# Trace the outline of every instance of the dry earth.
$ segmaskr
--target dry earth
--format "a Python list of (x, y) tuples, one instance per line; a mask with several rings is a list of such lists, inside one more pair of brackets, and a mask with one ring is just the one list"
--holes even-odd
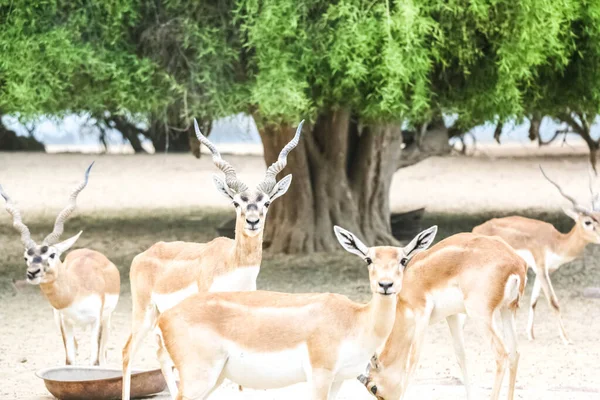
[[(58, 209), (63, 206), (67, 192), (80, 177), (88, 162), (95, 158), (97, 162), (88, 188), (81, 195), (79, 216), (66, 226), (69, 234), (80, 228), (86, 229), (79, 246), (90, 246), (105, 252), (120, 266), (124, 280), (132, 257), (158, 239), (208, 240), (216, 235), (214, 228), (231, 210), (213, 210), (227, 203), (212, 187), (210, 175), (215, 172), (208, 157), (198, 161), (188, 156), (161, 156), (19, 155), (0, 153), (0, 182), (20, 204), (27, 220), (33, 221), (32, 228), (40, 236), (45, 233)], [(424, 223), (440, 223), (443, 235), (468, 229), (481, 220), (497, 213), (542, 211), (542, 216), (566, 229), (570, 223), (554, 211), (565, 203), (541, 177), (537, 166), (539, 162), (570, 192), (584, 200), (588, 199), (586, 164), (584, 157), (527, 157), (434, 158), (397, 172), (392, 189), (392, 206), (396, 211), (426, 206), (429, 212)], [(584, 287), (600, 285), (600, 247), (587, 246), (584, 257), (562, 268), (553, 278), (562, 307), (565, 324), (575, 344), (567, 347), (561, 344), (553, 315), (545, 303), (538, 305), (536, 341), (528, 342), (524, 334), (528, 300), (524, 299), (517, 320), (521, 354), (517, 399), (600, 400), (600, 300), (582, 297)], [(17, 237), (10, 229), (7, 216), (0, 213), (0, 284), (0, 354), (0, 399), (50, 399), (41, 381), (33, 374), (38, 369), (61, 364), (63, 360), (62, 342), (53, 322), (51, 309), (35, 287), (27, 287), (16, 293), (7, 282), (11, 278), (20, 278), (23, 273), (20, 248)], [(366, 300), (368, 288), (364, 266), (342, 253), (298, 256), (267, 256), (258, 282), (259, 288), (286, 291), (331, 291), (343, 293), (357, 300)], [(446, 325), (441, 323), (431, 327), (416, 378), (408, 394), (407, 399), (463, 399), (464, 393)], [(471, 325), (467, 325), (467, 353), (476, 400), (487, 398), (492, 382), (495, 365), (488, 347)], [(120, 350), (128, 334), (131, 302), (128, 287), (123, 285), (123, 294), (113, 321), (114, 331), (110, 338), (109, 359), (112, 366), (119, 367)], [(210, 398), (247, 399), (307, 399), (306, 385), (270, 391), (239, 391), (231, 384), (227, 384)], [(253, 183), (259, 181), (264, 170), (262, 160), (254, 157), (230, 157), (242, 177)], [(149, 337), (135, 363), (136, 367), (156, 367), (153, 342)], [(349, 380), (342, 389), (340, 400), (371, 398), (358, 383)], [(86, 333), (79, 335), (81, 363), (88, 358)]]

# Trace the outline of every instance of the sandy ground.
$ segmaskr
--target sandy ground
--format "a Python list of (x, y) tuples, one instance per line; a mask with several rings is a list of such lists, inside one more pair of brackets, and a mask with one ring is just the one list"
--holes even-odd
[[(52, 215), (64, 206), (68, 192), (82, 177), (85, 169), (91, 161), (96, 161), (89, 186), (80, 196), (79, 205), (81, 212), (168, 209), (226, 206), (227, 200), (214, 189), (211, 176), (218, 172), (208, 156), (198, 160), (186, 154), (178, 155), (131, 156), (123, 155), (49, 155), (0, 153), (0, 182), (6, 191), (19, 203), (24, 214), (30, 213)], [(544, 180), (538, 168), (540, 163), (552, 178), (561, 183), (566, 191), (584, 202), (589, 201), (587, 164), (585, 157), (500, 157), (488, 151), (487, 156), (473, 157), (434, 157), (395, 173), (391, 190), (391, 206), (393, 210), (405, 210), (426, 206), (428, 211), (465, 212), (535, 209), (556, 210), (564, 202), (554, 187)], [(265, 167), (261, 157), (228, 156), (228, 160), (236, 167), (239, 177), (250, 185), (260, 182), (264, 175)]]
[[(70, 187), (77, 182), (88, 163), (95, 158), (96, 164), (89, 187), (80, 196), (80, 216), (92, 213), (167, 212), (178, 209), (221, 207), (227, 203), (213, 188), (210, 176), (216, 171), (207, 157), (199, 161), (187, 155), (153, 156), (44, 155), (0, 153), (0, 183), (20, 204), (26, 218), (40, 215), (50, 218), (63, 206)], [(392, 206), (394, 210), (405, 210), (425, 206), (431, 212), (469, 213), (485, 211), (554, 210), (565, 203), (550, 185), (543, 180), (537, 167), (539, 163), (571, 193), (584, 201), (589, 198), (585, 157), (526, 157), (508, 158), (489, 155), (475, 158), (453, 157), (431, 159), (396, 173), (392, 188)], [(545, 303), (539, 305), (536, 329), (537, 341), (528, 342), (524, 333), (529, 298), (524, 299), (517, 320), (521, 354), (517, 399), (600, 400), (600, 299), (588, 299), (581, 295), (584, 286), (600, 286), (600, 273), (588, 274), (584, 280), (570, 277), (562, 268), (559, 273), (557, 294), (561, 302), (565, 324), (575, 344), (571, 346), (561, 345), (554, 316)], [(37, 288), (26, 288), (13, 295), (9, 289), (0, 294), (0, 399), (51, 399), (41, 382), (33, 373), (39, 369), (62, 364), (64, 357), (61, 338), (53, 322), (51, 307), (43, 299)], [(459, 370), (455, 362), (447, 327), (441, 322), (429, 330), (419, 369), (407, 399), (464, 399)], [(471, 327), (467, 325), (467, 355), (470, 362), (470, 377), (475, 389), (475, 399), (486, 399), (492, 384), (495, 365), (489, 347)], [(113, 322), (114, 331), (110, 338), (109, 359), (111, 366), (119, 367), (121, 348), (129, 332), (131, 299), (125, 286)], [(307, 399), (306, 385), (270, 391), (239, 391), (231, 384), (227, 384), (210, 398), (245, 399)], [(265, 170), (262, 159), (255, 157), (229, 157), (242, 178), (250, 183), (260, 181)], [(156, 368), (153, 339), (148, 338), (134, 365), (139, 368)], [(349, 381), (344, 385), (339, 400), (372, 398), (357, 382)], [(291, 290), (285, 276), (270, 275), (278, 278), (259, 279), (259, 288)], [(368, 283), (357, 280), (340, 291), (358, 300), (365, 300), (364, 289)], [(597, 269), (600, 250), (589, 246), (583, 259), (573, 263), (572, 271), (589, 262)], [(88, 357), (88, 339), (80, 334), (80, 361), (84, 363)], [(337, 291), (332, 273), (328, 284), (314, 288), (322, 291)], [(4, 241), (0, 243), (0, 251), (15, 251), (15, 246)], [(0, 227), (8, 231), (8, 218), (0, 218)], [(292, 289), (298, 291), (314, 289), (309, 284)]]
[[(517, 398), (529, 400), (545, 399), (588, 400), (600, 398), (600, 348), (598, 337), (599, 299), (583, 299), (577, 291), (559, 290), (565, 323), (575, 345), (565, 347), (560, 341), (554, 318), (545, 303), (538, 306), (537, 339), (533, 342), (527, 341), (524, 331), (526, 320), (526, 308), (519, 311), (518, 320), (521, 360), (519, 368)], [(0, 313), (0, 375), (2, 379), (0, 399), (51, 399), (41, 380), (34, 376), (35, 370), (62, 364), (64, 355), (60, 336), (53, 322), (51, 309), (36, 288), (29, 288), (13, 297), (3, 297)], [(449, 334), (445, 322), (431, 326), (421, 360), (421, 365), (408, 394), (407, 399), (464, 399), (464, 389), (460, 382), (460, 371), (455, 362)], [(473, 327), (467, 324), (466, 332), (470, 377), (475, 389), (475, 399), (487, 398), (491, 389), (495, 364), (488, 346)], [(306, 385), (302, 384), (279, 390), (260, 391), (246, 390), (240, 394), (232, 383), (225, 383), (222, 388), (212, 395), (211, 399), (307, 399)], [(109, 365), (119, 369), (120, 352), (129, 332), (130, 297), (127, 293), (121, 299), (115, 314), (109, 345)], [(148, 337), (134, 364), (138, 368), (159, 368), (155, 358), (153, 338)], [(338, 399), (343, 400), (372, 398), (358, 382), (346, 381)], [(89, 358), (87, 332), (80, 332), (78, 362), (85, 363)], [(168, 399), (169, 395), (165, 394), (157, 398)]]

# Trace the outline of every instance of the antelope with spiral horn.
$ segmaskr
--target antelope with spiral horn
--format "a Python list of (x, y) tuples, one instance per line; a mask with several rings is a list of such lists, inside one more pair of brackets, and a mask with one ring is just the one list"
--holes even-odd
[(77, 197), (87, 184), (93, 162), (86, 170), (84, 179), (71, 194), (68, 205), (59, 213), (52, 231), (39, 246), (31, 237), (29, 229), (23, 222), (18, 208), (0, 186), (0, 195), (6, 200), (6, 210), (12, 215), (14, 228), (20, 233), (22, 242), (25, 248), (24, 258), (27, 265), (27, 282), (33, 285), (39, 285), (42, 292), (53, 308), (55, 320), (61, 332), (66, 355), (66, 365), (75, 363), (76, 351), (76, 343), (73, 330), (74, 326), (91, 326), (91, 353), (90, 364), (95, 365), (105, 364), (111, 316), (118, 302), (120, 287), (120, 275), (115, 265), (99, 252), (88, 249), (72, 250), (61, 263), (60, 256), (75, 244), (82, 232), (66, 240), (59, 242), (64, 229), (64, 223), (75, 210)]
[[(276, 177), (286, 166), (288, 153), (298, 145), (304, 120), (299, 124), (294, 137), (281, 151), (277, 161), (268, 168), (264, 180), (253, 190), (237, 178), (234, 167), (223, 159), (214, 145), (199, 131), (198, 123), (194, 121), (197, 138), (211, 151), (214, 164), (225, 174), (224, 180), (215, 175), (213, 179), (217, 188), (234, 206), (236, 213), (235, 239), (220, 237), (207, 243), (159, 242), (134, 258), (130, 272), (130, 277), (133, 307), (132, 314), (132, 332), (123, 350), (123, 380), (122, 399), (130, 399), (130, 392), (132, 360), (145, 336), (155, 327), (159, 315), (195, 293), (202, 292), (256, 291), (256, 281), (262, 258), (263, 233), (266, 215), (271, 202), (286, 193), (291, 183), (291, 174), (277, 181)], [(159, 347), (158, 356), (170, 391), (173, 396), (178, 390), (170, 361), (162, 362), (169, 356)]]
[(492, 219), (474, 228), (472, 232), (480, 234), (501, 237), (514, 248), (517, 253), (524, 259), (536, 275), (532, 291), (527, 331), (529, 340), (534, 340), (534, 321), (535, 309), (542, 290), (549, 304), (557, 316), (560, 337), (565, 344), (571, 343), (562, 321), (558, 300), (550, 279), (550, 274), (556, 271), (564, 264), (573, 260), (581, 254), (588, 243), (600, 243), (600, 199), (598, 194), (594, 192), (592, 175), (590, 170), (591, 208), (581, 205), (571, 196), (565, 193), (559, 184), (551, 180), (540, 166), (541, 171), (546, 180), (556, 187), (560, 194), (571, 203), (571, 207), (563, 207), (564, 213), (575, 221), (573, 228), (566, 234), (561, 233), (551, 224), (538, 220), (517, 216)]

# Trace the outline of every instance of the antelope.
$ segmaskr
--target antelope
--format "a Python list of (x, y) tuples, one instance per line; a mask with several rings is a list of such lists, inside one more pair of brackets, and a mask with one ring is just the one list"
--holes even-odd
[(550, 279), (550, 274), (557, 270), (564, 264), (573, 260), (581, 254), (588, 243), (600, 243), (600, 208), (599, 196), (594, 194), (590, 174), (590, 190), (592, 194), (592, 209), (580, 205), (573, 197), (566, 194), (558, 184), (550, 179), (540, 166), (541, 173), (551, 184), (555, 186), (563, 197), (571, 202), (572, 206), (563, 208), (564, 213), (574, 220), (575, 224), (569, 233), (565, 234), (561, 233), (551, 224), (538, 220), (517, 216), (493, 219), (473, 228), (474, 233), (499, 236), (512, 246), (534, 272), (536, 276), (532, 291), (527, 329), (528, 340), (534, 340), (534, 323), (535, 309), (542, 289), (550, 306), (557, 316), (560, 336), (564, 344), (572, 344), (565, 330), (561, 317), (559, 304)]
[(86, 170), (84, 179), (71, 194), (68, 205), (58, 214), (52, 231), (39, 246), (31, 237), (30, 230), (23, 222), (18, 208), (0, 186), (0, 195), (6, 200), (6, 209), (13, 219), (13, 226), (20, 233), (22, 242), (25, 248), (24, 258), (27, 266), (26, 281), (30, 284), (39, 286), (42, 292), (53, 308), (55, 321), (60, 330), (66, 355), (66, 364), (70, 365), (75, 363), (77, 343), (74, 336), (73, 326), (91, 326), (91, 353), (90, 364), (95, 365), (106, 364), (107, 344), (109, 335), (111, 316), (118, 302), (120, 287), (120, 277), (118, 269), (109, 259), (99, 252), (89, 249), (79, 249), (71, 251), (61, 263), (60, 257), (76, 243), (83, 231), (66, 240), (58, 242), (64, 230), (64, 223), (75, 210), (77, 196), (87, 185), (93, 162)]
[[(299, 142), (303, 121), (298, 126), (294, 137), (281, 151), (277, 161), (268, 168), (264, 179), (255, 189), (251, 189), (237, 178), (235, 169), (223, 159), (214, 145), (200, 132), (198, 125), (194, 120), (196, 134), (200, 142), (210, 149), (214, 163), (225, 175), (225, 181), (215, 175), (213, 179), (218, 191), (232, 203), (236, 211), (235, 239), (220, 237), (204, 244), (180, 242), (159, 242), (135, 257), (131, 265), (130, 276), (133, 308), (132, 317), (132, 332), (123, 350), (123, 376), (122, 399), (130, 399), (131, 369), (132, 360), (142, 340), (155, 326), (159, 315), (193, 294), (199, 292), (254, 291), (262, 257), (263, 232), (266, 215), (271, 202), (286, 193), (291, 183), (292, 175), (287, 175), (278, 182), (275, 177), (287, 166), (287, 155)], [(175, 377), (171, 367), (162, 366), (171, 394), (176, 393), (177, 389)]]
[(169, 353), (161, 359), (172, 359), (180, 375), (180, 390), (176, 399), (205, 399), (227, 378), (245, 387), (259, 389), (279, 388), (301, 382), (309, 382), (310, 398), (314, 400), (334, 399), (344, 380), (353, 379), (361, 372), (376, 350), (383, 345), (393, 326), (396, 312), (396, 295), (403, 287), (402, 278), (404, 266), (409, 259), (430, 245), (437, 231), (436, 225), (420, 233), (405, 248), (387, 247), (367, 247), (352, 233), (336, 226), (334, 232), (342, 246), (348, 251), (359, 256), (367, 263), (372, 297), (368, 304), (356, 303), (341, 295), (325, 293), (293, 294), (262, 291), (235, 293), (199, 293), (185, 300), (160, 316), (158, 323), (162, 339), (160, 351)]
[[(381, 400), (403, 399), (411, 377), (417, 367), (426, 332), (429, 325), (446, 318), (449, 327), (458, 363), (461, 369), (468, 400), (473, 398), (469, 382), (464, 347), (463, 325), (467, 316), (479, 327), (481, 332), (490, 340), (496, 361), (495, 379), (491, 399), (498, 399), (507, 363), (510, 371), (508, 400), (513, 400), (519, 357), (514, 319), (519, 300), (523, 294), (526, 283), (526, 264), (503, 239), (467, 233), (461, 233), (445, 239), (413, 258), (404, 271), (403, 289), (398, 295), (394, 327), (383, 348), (370, 362), (364, 375), (358, 377), (370, 393)], [(494, 314), (500, 314), (504, 330), (504, 339), (499, 335), (494, 319)]]

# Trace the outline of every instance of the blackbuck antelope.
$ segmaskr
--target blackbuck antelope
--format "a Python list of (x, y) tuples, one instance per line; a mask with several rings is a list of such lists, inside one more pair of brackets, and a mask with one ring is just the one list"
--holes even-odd
[[(283, 170), (287, 163), (287, 155), (299, 142), (303, 121), (298, 126), (294, 137), (281, 151), (277, 161), (268, 168), (264, 179), (255, 189), (251, 189), (237, 178), (235, 169), (221, 157), (215, 146), (199, 131), (198, 124), (194, 121), (197, 138), (212, 151), (214, 164), (225, 174), (225, 181), (213, 175), (215, 186), (236, 208), (235, 241), (221, 236), (205, 244), (180, 242), (159, 242), (134, 258), (130, 272), (130, 277), (133, 307), (132, 332), (123, 350), (123, 372), (124, 376), (122, 398), (129, 399), (132, 360), (142, 340), (155, 326), (159, 314), (176, 305), (186, 298), (197, 292), (247, 291), (256, 290), (256, 281), (261, 263), (264, 225), (268, 209), (272, 201), (286, 193), (293, 177), (289, 175), (277, 182), (276, 175)], [(172, 394), (178, 390), (172, 368), (163, 364), (163, 371)]]
[(572, 206), (563, 208), (565, 214), (574, 220), (575, 224), (569, 233), (564, 234), (556, 230), (554, 226), (546, 222), (517, 216), (513, 216), (502, 218), (496, 218), (474, 228), (472, 232), (480, 234), (499, 236), (512, 246), (534, 272), (536, 276), (532, 291), (527, 331), (529, 340), (534, 340), (534, 321), (535, 309), (542, 289), (550, 306), (556, 314), (558, 321), (560, 337), (565, 344), (571, 343), (563, 324), (560, 313), (559, 303), (550, 279), (550, 274), (557, 270), (560, 266), (573, 260), (581, 254), (588, 243), (600, 243), (600, 203), (598, 195), (594, 193), (590, 174), (590, 189), (592, 196), (592, 208), (588, 208), (581, 205), (572, 197), (566, 194), (558, 184), (550, 179), (540, 167), (543, 176), (556, 187), (561, 195), (571, 202)]
[[(158, 324), (163, 340), (160, 352), (166, 350), (178, 369), (181, 381), (177, 399), (205, 399), (227, 378), (245, 387), (260, 389), (278, 388), (301, 382), (309, 382), (311, 400), (334, 399), (343, 381), (358, 376), (378, 348), (382, 347), (394, 324), (397, 299), (396, 293), (403, 289), (402, 276), (407, 260), (430, 245), (437, 231), (435, 226), (417, 235), (405, 248), (387, 247), (366, 247), (354, 234), (335, 226), (335, 234), (344, 248), (362, 258), (368, 265), (372, 300), (367, 304), (355, 303), (344, 296), (335, 294), (291, 294), (261, 291), (237, 293), (206, 293), (194, 295), (160, 316)], [(161, 360), (169, 360), (165, 353)]]
[(32, 238), (28, 227), (23, 223), (19, 210), (0, 186), (0, 195), (5, 199), (7, 212), (12, 215), (14, 228), (21, 234), (21, 240), (25, 248), (24, 258), (27, 265), (27, 282), (34, 285), (39, 285), (42, 292), (54, 309), (55, 320), (61, 332), (66, 354), (66, 365), (74, 364), (76, 356), (76, 342), (73, 330), (74, 326), (84, 326), (91, 325), (91, 365), (97, 365), (106, 363), (107, 342), (109, 335), (111, 316), (118, 302), (120, 287), (120, 275), (115, 265), (99, 252), (88, 249), (72, 250), (61, 263), (60, 256), (75, 244), (82, 232), (62, 242), (58, 241), (63, 232), (65, 222), (75, 209), (77, 196), (87, 185), (92, 163), (85, 172), (85, 178), (72, 193), (67, 207), (60, 212), (55, 222), (54, 229), (39, 246)]
[[(446, 238), (428, 250), (416, 256), (405, 268), (402, 291), (398, 295), (395, 324), (392, 331), (379, 355), (373, 358), (366, 373), (358, 378), (376, 398), (387, 400), (403, 399), (410, 379), (418, 364), (427, 327), (443, 319), (447, 320), (453, 340), (454, 348), (462, 373), (468, 399), (474, 399), (471, 393), (466, 365), (463, 333), (464, 313), (478, 326), (483, 334), (490, 340), (496, 361), (495, 379), (491, 399), (498, 399), (507, 363), (510, 371), (508, 399), (513, 399), (519, 357), (514, 318), (519, 300), (523, 294), (526, 283), (526, 263), (502, 239), (465, 233)], [(504, 340), (499, 334), (493, 318), (496, 313), (500, 313), (504, 330)]]

